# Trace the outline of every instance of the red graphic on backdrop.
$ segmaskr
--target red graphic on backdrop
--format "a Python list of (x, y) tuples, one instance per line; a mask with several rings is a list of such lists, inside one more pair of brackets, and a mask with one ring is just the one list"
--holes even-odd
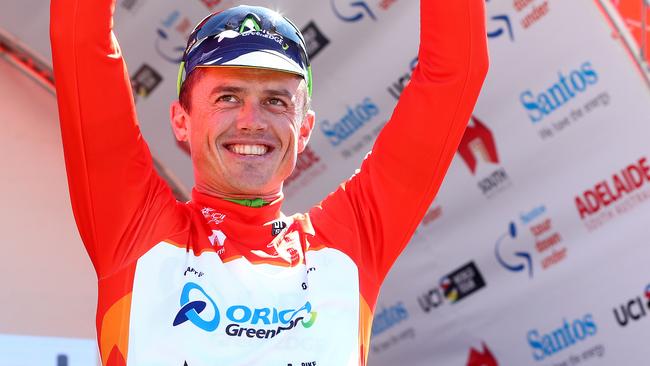
[(498, 366), (498, 363), (496, 359), (493, 355), (488, 348), (485, 343), (482, 343), (483, 349), (481, 353), (472, 347), (470, 351), (469, 357), (467, 362), (467, 366)]
[(300, 153), (297, 157), (295, 168), (291, 175), (286, 179), (284, 183), (284, 187), (288, 186), (304, 173), (311, 168), (317, 163), (321, 160), (319, 155), (317, 155), (308, 145), (301, 154)]
[(459, 153), (469, 168), (472, 174), (475, 174), (478, 160), (476, 155), (479, 155), (483, 161), (489, 162), (497, 164), (499, 161), (497, 153), (495, 141), (491, 131), (476, 117), (472, 115), (470, 124), (466, 129), (465, 133), (460, 143), (458, 150)]
[[(643, 30), (641, 21), (643, 9), (643, 2), (639, 0), (614, 0), (612, 1), (636, 40), (639, 47), (641, 44)], [(650, 23), (646, 25), (645, 33), (646, 31), (646, 50), (650, 45)], [(650, 6), (646, 6), (646, 19), (650, 19)], [(646, 59), (650, 62), (650, 54), (646, 53)]]
[[(632, 196), (634, 192), (650, 182), (650, 166), (647, 158), (643, 157), (637, 161), (629, 165), (623, 169), (613, 174), (610, 179), (602, 180), (579, 195), (575, 197), (575, 203), (581, 219), (597, 213), (603, 209), (617, 202)], [(637, 196), (628, 206), (633, 203), (637, 204), (648, 199), (647, 194)], [(626, 212), (621, 207), (621, 213)]]

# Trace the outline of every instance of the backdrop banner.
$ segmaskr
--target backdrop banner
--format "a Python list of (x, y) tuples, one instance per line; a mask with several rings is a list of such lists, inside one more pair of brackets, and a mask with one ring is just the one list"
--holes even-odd
[[(647, 71), (638, 58), (639, 44), (632, 48), (626, 40), (641, 41), (633, 0), (486, 0), (491, 69), (471, 120), (443, 186), (411, 242), (387, 278), (376, 309), (369, 365), (455, 365), (478, 366), (511, 365), (567, 366), (576, 365), (643, 365), (650, 359), (650, 276), (647, 217), (650, 213), (650, 90)], [(402, 0), (325, 0), (299, 4), (291, 0), (261, 1), (246, 2), (280, 9), (303, 30), (313, 63), (314, 80), (313, 108), (318, 119), (308, 148), (300, 155), (296, 170), (285, 186), (286, 214), (308, 209), (350, 176), (359, 165), (389, 117), (417, 62), (419, 2)], [(193, 183), (191, 162), (186, 148), (176, 143), (169, 125), (169, 102), (176, 98), (176, 76), (186, 37), (205, 14), (241, 3), (233, 0), (118, 0), (115, 17), (116, 31), (131, 74), (141, 127), (156, 157), (186, 191)], [(423, 117), (436, 124), (435, 109)], [(24, 32), (27, 45), (38, 32)], [(627, 24), (635, 34), (616, 24)], [(625, 19), (615, 10), (625, 9)]]

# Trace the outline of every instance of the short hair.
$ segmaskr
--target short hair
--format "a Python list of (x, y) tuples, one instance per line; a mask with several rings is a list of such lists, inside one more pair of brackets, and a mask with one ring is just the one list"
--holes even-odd
[(195, 68), (188, 76), (181, 85), (179, 93), (179, 102), (182, 107), (187, 113), (191, 113), (191, 95), (194, 85), (202, 78), (203, 74), (201, 68)]

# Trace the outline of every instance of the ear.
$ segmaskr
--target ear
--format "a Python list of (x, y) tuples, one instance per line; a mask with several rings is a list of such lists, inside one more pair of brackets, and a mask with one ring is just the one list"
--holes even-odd
[(170, 117), (172, 129), (174, 134), (176, 138), (179, 142), (189, 142), (190, 132), (190, 116), (181, 105), (177, 99), (176, 101), (172, 102), (170, 106)]
[(298, 153), (303, 152), (308, 142), (315, 124), (315, 113), (313, 110), (309, 110), (305, 115), (303, 119), (299, 130), (298, 139)]

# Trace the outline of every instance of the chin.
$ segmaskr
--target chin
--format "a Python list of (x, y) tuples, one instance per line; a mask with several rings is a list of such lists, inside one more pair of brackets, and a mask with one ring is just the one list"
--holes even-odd
[(273, 190), (273, 186), (269, 180), (263, 179), (251, 179), (251, 177), (243, 177), (234, 180), (230, 183), (236, 190), (242, 194), (254, 196), (260, 196), (272, 194), (275, 192), (279, 192), (279, 188)]

